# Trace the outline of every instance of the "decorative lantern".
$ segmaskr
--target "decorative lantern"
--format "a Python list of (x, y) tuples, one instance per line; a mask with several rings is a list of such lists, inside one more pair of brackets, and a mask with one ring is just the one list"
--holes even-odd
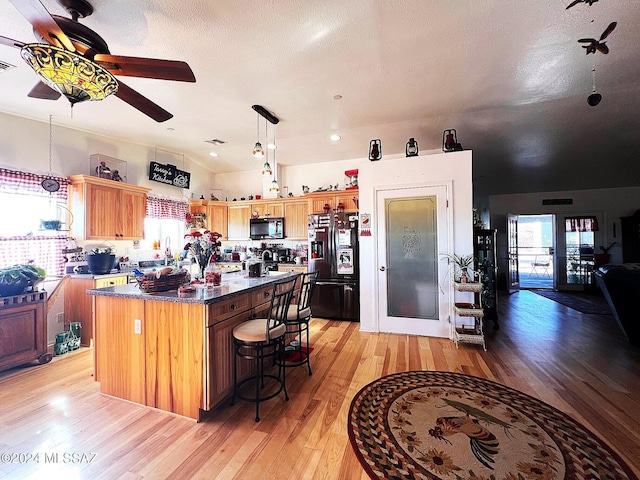
[(410, 138), (406, 145), (406, 157), (418, 156), (418, 144), (414, 137)]
[(369, 156), (369, 160), (372, 161), (376, 161), (380, 160), (382, 156), (381, 147), (381, 140), (379, 139), (375, 139), (370, 141)]
[(444, 152), (461, 151), (463, 150), (461, 144), (457, 142), (457, 135), (455, 129), (447, 129), (449, 130), (444, 130), (443, 135), (443, 142), (442, 149)]

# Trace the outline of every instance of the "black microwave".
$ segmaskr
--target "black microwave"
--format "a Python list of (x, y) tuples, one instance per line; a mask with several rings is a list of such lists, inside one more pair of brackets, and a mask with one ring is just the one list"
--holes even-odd
[(255, 218), (250, 219), (250, 238), (254, 240), (271, 239), (284, 239), (284, 218), (280, 217), (266, 217), (264, 218)]

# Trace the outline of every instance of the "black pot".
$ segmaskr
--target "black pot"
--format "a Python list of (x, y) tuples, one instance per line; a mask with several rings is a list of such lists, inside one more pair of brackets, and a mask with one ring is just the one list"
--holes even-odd
[(106, 274), (110, 273), (115, 266), (116, 258), (115, 254), (91, 254), (86, 256), (87, 261), (89, 270), (91, 274), (97, 275)]

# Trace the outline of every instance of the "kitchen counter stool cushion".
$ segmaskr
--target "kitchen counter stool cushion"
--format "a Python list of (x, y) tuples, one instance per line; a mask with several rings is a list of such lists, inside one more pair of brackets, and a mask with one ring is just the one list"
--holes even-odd
[[(260, 421), (259, 412), (259, 404), (276, 396), (284, 390), (285, 400), (289, 399), (286, 387), (286, 380), (284, 364), (285, 346), (286, 319), (297, 277), (278, 280), (274, 284), (267, 318), (249, 320), (236, 326), (232, 332), (234, 347), (233, 376), (234, 387), (231, 405), (235, 403), (236, 398), (256, 403), (256, 422)], [(239, 382), (237, 376), (237, 366), (238, 360), (243, 358), (255, 361), (255, 374)], [(249, 383), (255, 383), (255, 393), (252, 397), (242, 392), (240, 388)], [(265, 368), (264, 360), (270, 358), (276, 362), (266, 362), (273, 363), (277, 368), (277, 374), (269, 373)], [(266, 392), (261, 395), (261, 390), (265, 388), (265, 379), (271, 380), (269, 387)]]
[[(301, 285), (296, 304), (291, 304), (288, 310), (286, 322), (288, 334), (297, 334), (298, 342), (295, 346), (289, 345), (287, 348), (287, 353), (292, 356), (289, 361), (285, 361), (285, 367), (293, 367), (307, 364), (309, 375), (313, 375), (310, 364), (310, 353), (309, 322), (312, 316), (311, 306), (311, 300), (319, 272), (308, 272), (301, 275)], [(306, 338), (306, 348), (302, 346), (303, 336)]]

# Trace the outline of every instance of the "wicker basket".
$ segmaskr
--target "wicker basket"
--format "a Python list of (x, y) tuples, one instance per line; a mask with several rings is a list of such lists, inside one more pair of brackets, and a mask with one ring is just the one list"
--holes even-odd
[(154, 292), (162, 292), (176, 289), (181, 285), (188, 282), (190, 279), (190, 275), (186, 270), (175, 274), (164, 275), (158, 278), (157, 278), (155, 274), (146, 274), (141, 277), (137, 277), (138, 286), (142, 291), (147, 293)]

